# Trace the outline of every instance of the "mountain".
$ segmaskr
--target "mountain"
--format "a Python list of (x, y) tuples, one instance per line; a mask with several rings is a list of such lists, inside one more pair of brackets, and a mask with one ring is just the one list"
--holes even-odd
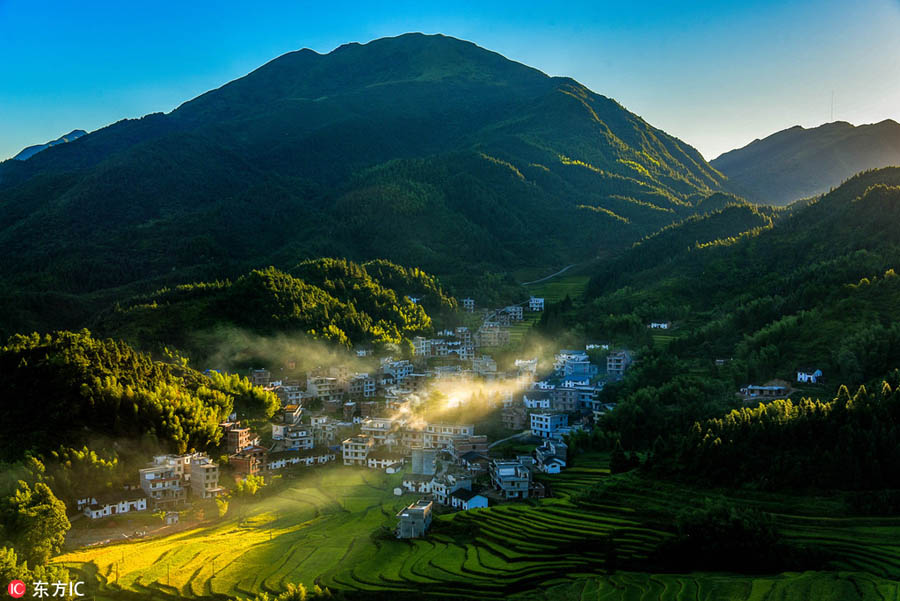
[[(727, 369), (740, 385), (776, 377), (792, 380), (798, 367), (814, 365), (823, 370), (830, 382), (856, 386), (884, 376), (900, 362), (900, 328), (895, 326), (894, 312), (900, 301), (900, 280), (895, 271), (900, 265), (900, 244), (886, 224), (900, 218), (900, 168), (893, 167), (861, 173), (815, 202), (792, 211), (776, 211), (742, 233), (704, 241), (694, 230), (698, 224), (691, 219), (662, 235), (653, 236), (600, 268), (587, 289), (586, 320), (594, 332), (608, 332), (612, 326), (603, 315), (616, 314), (620, 323), (629, 319), (641, 328), (651, 320), (670, 320), (676, 324), (677, 337), (667, 349), (683, 358), (711, 364), (714, 358), (733, 358)], [(724, 224), (728, 211), (709, 216), (705, 230)]]
[(834, 122), (810, 129), (795, 126), (726, 153), (711, 161), (712, 165), (728, 177), (730, 190), (755, 202), (779, 205), (825, 193), (853, 175), (864, 170), (900, 164), (900, 125), (891, 119), (875, 124), (855, 126), (845, 122)]
[(23, 161), (28, 159), (34, 155), (50, 147), (73, 141), (87, 134), (84, 130), (77, 129), (55, 140), (42, 144), (27, 147), (14, 156), (12, 160), (18, 160)]
[[(0, 263), (1, 306), (34, 308), (33, 327), (60, 327), (59, 315), (73, 321), (107, 301), (182, 283), (232, 277), (269, 264), (283, 269), (309, 258), (334, 255), (362, 261), (379, 257), (424, 269), (464, 292), (487, 272), (506, 273), (522, 267), (554, 267), (592, 258), (630, 244), (664, 226), (696, 213), (704, 198), (721, 189), (724, 178), (689, 145), (653, 127), (615, 102), (568, 78), (552, 77), (467, 42), (439, 35), (409, 34), (362, 44), (346, 44), (325, 55), (307, 49), (285, 54), (251, 73), (183, 104), (173, 112), (122, 121), (87, 135), (76, 144), (55, 146), (27, 160), (0, 163), (0, 253), (11, 259)], [(19, 327), (10, 317), (0, 328)]]

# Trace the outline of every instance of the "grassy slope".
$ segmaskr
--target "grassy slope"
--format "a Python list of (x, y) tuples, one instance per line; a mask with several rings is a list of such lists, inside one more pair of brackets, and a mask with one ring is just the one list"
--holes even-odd
[[(474, 538), (437, 526), (427, 538), (408, 543), (394, 540), (373, 542), (369, 534), (383, 525), (394, 525), (394, 513), (415, 496), (394, 497), (390, 492), (398, 478), (374, 472), (333, 467), (311, 470), (279, 493), (246, 511), (243, 518), (161, 539), (71, 552), (57, 560), (81, 571), (89, 582), (103, 582), (97, 599), (120, 599), (128, 590), (140, 598), (195, 598), (213, 594), (246, 595), (256, 591), (278, 589), (288, 582), (320, 580), (334, 589), (380, 592), (415, 593), (421, 591), (448, 598), (503, 598), (511, 595), (524, 599), (788, 599), (879, 599), (900, 593), (900, 551), (895, 544), (898, 518), (822, 518), (836, 509), (827, 501), (744, 494), (742, 500), (777, 512), (786, 535), (832, 548), (842, 558), (836, 571), (756, 576), (698, 573), (688, 575), (623, 572), (604, 574), (605, 554), (593, 543), (610, 537), (615, 541), (619, 563), (639, 559), (668, 534), (641, 524), (642, 514), (660, 506), (681, 507), (695, 502), (699, 492), (625, 477), (617, 488), (615, 503), (582, 510), (567, 500), (574, 493), (607, 476), (604, 457), (582, 456), (580, 465), (548, 480), (557, 496), (534, 505), (512, 504), (438, 518), (438, 522), (477, 525), (479, 534)], [(211, 580), (213, 559), (218, 573)]]

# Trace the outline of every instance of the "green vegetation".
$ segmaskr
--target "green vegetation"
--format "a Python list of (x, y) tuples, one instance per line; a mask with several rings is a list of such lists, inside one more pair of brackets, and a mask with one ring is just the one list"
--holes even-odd
[(300, 258), (339, 256), (361, 261), (381, 257), (440, 275), (460, 297), (492, 290), (488, 280), (524, 267), (570, 264), (625, 246), (663, 226), (697, 212), (705, 197), (720, 189), (725, 179), (694, 149), (571, 79), (550, 77), (467, 42), (441, 36), (411, 34), (360, 45), (351, 43), (323, 56), (307, 50), (285, 54), (240, 79), (191, 100), (169, 114), (122, 121), (69, 143), (50, 148), (25, 161), (6, 161), (0, 167), (0, 254), (16, 259), (0, 263), (0, 334), (82, 327), (99, 306), (191, 282), (231, 280), (268, 264), (288, 273)]
[[(658, 473), (731, 486), (741, 485), (775, 489), (796, 489), (881, 490), (900, 489), (900, 481), (893, 467), (900, 458), (897, 437), (900, 426), (900, 372), (894, 371), (876, 392), (870, 393), (863, 386), (852, 396), (844, 386), (833, 401), (825, 402), (805, 398), (798, 403), (777, 400), (751, 408), (736, 409), (724, 417), (697, 424), (686, 436), (674, 436), (675, 443), (656, 449), (650, 465)], [(883, 509), (887, 514), (898, 508), (890, 504)], [(759, 449), (767, 449), (764, 453), (753, 452)]]
[[(406, 269), (383, 260), (360, 264), (338, 259), (318, 259), (299, 263), (288, 272), (275, 269), (254, 270), (234, 281), (200, 283), (178, 286), (131, 299), (99, 317), (96, 323), (102, 333), (124, 339), (142, 348), (157, 349), (172, 345), (185, 350), (195, 362), (204, 360), (215, 352), (226, 336), (217, 335), (217, 330), (239, 329), (258, 335), (280, 334), (308, 339), (318, 339), (346, 346), (363, 343), (396, 344), (432, 329), (432, 322), (426, 308), (434, 315), (450, 317), (456, 309), (456, 300), (447, 295), (434, 277), (417, 269)], [(421, 299), (419, 304), (411, 302), (409, 296)]]
[[(692, 219), (646, 239), (616, 259), (599, 265), (585, 296), (567, 308), (555, 308), (557, 324), (574, 323), (583, 337), (610, 341), (636, 350), (639, 360), (622, 382), (605, 388), (604, 400), (619, 402), (587, 447), (608, 448), (619, 438), (626, 450), (650, 450), (657, 438), (687, 433), (694, 422), (722, 416), (741, 405), (735, 394), (741, 386), (779, 378), (791, 382), (801, 367), (821, 368), (827, 382), (794, 394), (829, 400), (837, 394), (840, 383), (855, 391), (862, 384), (879, 383), (900, 363), (900, 344), (893, 314), (900, 303), (900, 282), (893, 268), (900, 263), (900, 245), (883, 224), (900, 218), (900, 168), (890, 168), (860, 174), (813, 204), (787, 212), (763, 212), (743, 205), (729, 206), (702, 219)], [(645, 325), (656, 319), (674, 323), (665, 340), (654, 337)]]
[(400, 478), (369, 470), (328, 467), (299, 470), (277, 492), (260, 501), (243, 505), (226, 522), (158, 539), (69, 552), (57, 560), (98, 586), (97, 600), (133, 592), (139, 598), (193, 598), (212, 595), (251, 597), (261, 591), (274, 595), (293, 583), (325, 587), (350, 599), (446, 597), (463, 599), (552, 598), (550, 591), (586, 588), (594, 595), (657, 590), (678, 599), (679, 586), (701, 598), (714, 598), (720, 591), (735, 591), (736, 598), (757, 599), (765, 591), (778, 590), (788, 598), (804, 598), (809, 591), (837, 582), (837, 591), (854, 584), (861, 588), (844, 599), (864, 599), (874, 588), (896, 592), (900, 575), (900, 557), (891, 542), (897, 519), (847, 518), (840, 504), (802, 497), (727, 492), (728, 511), (742, 520), (770, 520), (783, 545), (817, 547), (835, 572), (810, 571), (759, 577), (733, 573), (754, 573), (754, 565), (732, 564), (729, 577), (709, 572), (713, 565), (698, 555), (686, 572), (665, 574), (653, 569), (654, 554), (678, 537), (678, 523), (688, 532), (697, 522), (682, 511), (706, 497), (716, 498), (704, 523), (720, 518), (724, 501), (719, 493), (645, 479), (632, 474), (610, 477), (602, 455), (585, 454), (566, 472), (543, 480), (554, 490), (554, 498), (438, 516), (427, 538), (404, 541), (380, 534), (396, 525), (395, 512), (416, 497), (389, 494)]

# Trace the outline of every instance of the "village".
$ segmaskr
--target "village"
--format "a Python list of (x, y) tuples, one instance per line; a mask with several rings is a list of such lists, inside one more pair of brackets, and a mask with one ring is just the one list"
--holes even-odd
[[(597, 420), (616, 405), (600, 401), (605, 384), (621, 380), (634, 361), (632, 351), (589, 342), (584, 349), (559, 349), (550, 358), (518, 357), (503, 371), (489, 352), (510, 343), (510, 329), (530, 314), (544, 310), (544, 298), (532, 297), (526, 302), (497, 309), (481, 309), (478, 329), (460, 326), (438, 332), (434, 338), (416, 337), (412, 342), (412, 357), (377, 356), (373, 349), (355, 349), (348, 359), (373, 366), (367, 372), (352, 369), (349, 362), (297, 373), (292, 359), (281, 365), (248, 369), (249, 382), (273, 393), (281, 402), (280, 410), (267, 422), (242, 423), (235, 414), (219, 425), (222, 432), (219, 461), (202, 452), (154, 456), (136, 475), (137, 483), (115, 494), (86, 495), (77, 501), (77, 510), (92, 520), (143, 511), (157, 512), (168, 527), (177, 524), (184, 511), (196, 503), (221, 498), (248, 478), (266, 479), (290, 469), (334, 464), (349, 469), (371, 469), (400, 475), (392, 495), (415, 494), (418, 499), (398, 513), (395, 534), (399, 539), (423, 536), (436, 512), (470, 510), (547, 495), (547, 478), (535, 479), (535, 474), (558, 475), (570, 461), (565, 437), (579, 430), (589, 431)], [(788, 382), (779, 380), (762, 385), (747, 385), (736, 394), (745, 403), (786, 398), (793, 391)], [(798, 384), (817, 384), (823, 380), (821, 369), (803, 368), (797, 371)], [(465, 313), (476, 313), (476, 300), (467, 297), (460, 302)], [(648, 323), (651, 330), (668, 330), (673, 326), (667, 320)]]
[[(350, 359), (366, 361), (375, 368), (363, 373), (341, 364), (318, 368), (303, 374), (291, 374), (292, 363), (248, 370), (250, 382), (277, 395), (282, 407), (268, 423), (242, 423), (236, 414), (220, 425), (223, 454), (218, 461), (201, 452), (153, 457), (137, 474), (137, 484), (115, 495), (84, 495), (76, 508), (92, 520), (139, 511), (157, 511), (167, 525), (177, 524), (181, 513), (193, 504), (222, 497), (237, 483), (250, 478), (268, 478), (290, 469), (336, 464), (347, 469), (371, 469), (401, 475), (393, 495), (415, 494), (419, 499), (397, 515), (396, 537), (405, 538), (423, 536), (434, 512), (471, 510), (512, 501), (547, 496), (546, 486), (534, 478), (535, 473), (555, 475), (566, 468), (568, 457), (565, 437), (577, 430), (590, 430), (596, 419), (613, 406), (600, 403), (599, 394), (607, 382), (621, 379), (633, 360), (630, 350), (611, 350), (607, 344), (588, 344), (584, 350), (560, 349), (550, 360), (533, 357), (515, 359), (507, 370), (501, 370), (488, 351), (509, 343), (510, 327), (523, 320), (526, 312), (537, 313), (544, 309), (544, 299), (533, 297), (521, 304), (481, 312), (481, 325), (474, 331), (464, 326), (438, 332), (435, 338), (415, 337), (411, 358), (377, 357), (371, 349), (355, 349)], [(475, 300), (467, 298), (460, 303), (467, 313), (476, 312)]]

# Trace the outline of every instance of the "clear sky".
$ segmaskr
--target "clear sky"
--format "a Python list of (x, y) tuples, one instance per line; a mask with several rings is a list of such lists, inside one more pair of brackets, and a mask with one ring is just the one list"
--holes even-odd
[(280, 54), (307, 46), (324, 54), (340, 44), (417, 31), (458, 36), (550, 74), (571, 76), (597, 92), (611, 96), (652, 124), (696, 146), (708, 158), (793, 125), (815, 126), (830, 120), (833, 94), (835, 119), (860, 124), (891, 118), (900, 121), (900, 0), (746, 0), (739, 2), (643, 1), (535, 2), (497, 3), (485, 1), (298, 2), (169, 0), (151, 2), (72, 0), (0, 0), (0, 160), (13, 155), (26, 145), (45, 142), (77, 128), (90, 131), (121, 119), (172, 109), (184, 101), (242, 75)]

